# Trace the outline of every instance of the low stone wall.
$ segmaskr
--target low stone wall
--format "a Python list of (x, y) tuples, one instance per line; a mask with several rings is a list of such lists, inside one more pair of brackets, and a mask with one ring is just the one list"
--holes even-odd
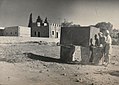
[(59, 39), (49, 38), (45, 38), (31, 37), (0, 37), (0, 44), (7, 44), (14, 43), (27, 42), (41, 42), (39, 41), (50, 42), (48, 43), (52, 42), (55, 42), (56, 43), (60, 41)]

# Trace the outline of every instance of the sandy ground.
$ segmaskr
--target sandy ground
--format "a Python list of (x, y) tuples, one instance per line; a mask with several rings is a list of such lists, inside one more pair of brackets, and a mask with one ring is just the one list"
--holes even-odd
[(40, 45), (37, 43), (19, 43), (21, 44), (16, 43), (18, 44), (0, 44), (0, 85), (119, 85), (119, 46), (113, 46), (112, 51), (111, 59), (110, 63), (107, 67), (103, 66), (87, 65), (66, 64), (59, 62), (59, 58), (60, 48), (59, 46), (41, 45)]

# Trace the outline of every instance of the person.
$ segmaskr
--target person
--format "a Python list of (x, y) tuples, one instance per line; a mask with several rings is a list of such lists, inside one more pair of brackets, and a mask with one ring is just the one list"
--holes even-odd
[(106, 41), (105, 43), (106, 39), (106, 35), (105, 37), (104, 33), (101, 32), (97, 35), (99, 35), (100, 47), (102, 48), (101, 52), (102, 56), (101, 57), (100, 55), (102, 64), (104, 64), (104, 59), (105, 51), (105, 47)]
[(94, 59), (93, 54), (93, 46), (94, 46), (92, 42), (93, 42), (93, 39), (91, 37), (90, 42), (90, 55), (91, 53), (90, 57), (89, 62), (93, 63), (93, 57)]
[(100, 46), (100, 44), (97, 34), (95, 34), (95, 46), (97, 46), (95, 47)]
[(101, 32), (97, 35), (99, 35), (100, 47), (104, 47), (105, 45), (106, 36), (104, 35), (105, 34)]
[(108, 30), (106, 30), (105, 33), (106, 38), (105, 39), (104, 52), (104, 63), (103, 64), (107, 66), (109, 63), (109, 61), (111, 49), (112, 40), (110, 34)]
[(92, 42), (93, 41), (91, 37), (90, 42), (90, 55), (91, 53), (89, 61), (91, 64), (95, 64), (96, 63), (94, 59), (96, 56), (94, 56), (98, 53), (95, 53), (97, 49), (99, 49), (100, 44), (99, 39), (97, 34), (96, 33), (94, 37), (95, 41), (95, 42), (94, 46)]

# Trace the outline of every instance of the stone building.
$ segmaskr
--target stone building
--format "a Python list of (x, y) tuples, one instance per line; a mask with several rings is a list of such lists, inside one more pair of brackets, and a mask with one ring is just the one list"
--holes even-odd
[(52, 38), (56, 38), (60, 39), (61, 27), (59, 24), (51, 23), (53, 24), (50, 24), (49, 28), (50, 26), (50, 37)]
[(36, 21), (34, 23), (32, 19), (32, 14), (30, 14), (29, 22), (28, 27), (31, 27), (31, 37), (41, 37), (54, 38), (60, 38), (60, 34), (61, 26), (58, 24), (52, 23), (47, 20), (47, 19), (46, 17), (44, 21), (43, 21), (40, 16), (38, 16)]
[(0, 36), (4, 36), (4, 33), (3, 35), (4, 31), (4, 27), (0, 27)]
[(37, 19), (34, 23), (32, 19), (32, 14), (30, 14), (30, 17), (28, 27), (31, 27), (31, 37), (49, 37), (49, 24), (47, 20), (47, 18), (43, 21), (40, 17), (39, 15)]
[(11, 27), (5, 27), (3, 31), (3, 36), (13, 36), (26, 37), (30, 37), (31, 35), (31, 28), (27, 27), (19, 26), (13, 26)]

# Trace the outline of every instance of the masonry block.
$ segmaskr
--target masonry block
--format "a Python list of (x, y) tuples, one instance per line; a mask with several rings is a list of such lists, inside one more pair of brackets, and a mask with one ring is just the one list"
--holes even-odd
[(73, 59), (73, 54), (75, 50), (75, 46), (69, 45), (64, 45), (66, 46), (61, 46), (60, 49), (60, 60), (67, 63), (67, 62), (71, 62)]
[(65, 46), (70, 45), (72, 44), (76, 46), (80, 46), (80, 48), (76, 47), (75, 46), (75, 51), (73, 55), (73, 57), (71, 57), (71, 52), (72, 54), (73, 49), (71, 49), (64, 47), (61, 46), (61, 48), (60, 55), (62, 60), (66, 60), (66, 62), (68, 58), (69, 60), (69, 56), (71, 60), (74, 61), (80, 61), (85, 64), (89, 63), (89, 61), (91, 53), (90, 48), (90, 43), (91, 45), (90, 41), (92, 38), (92, 43), (95, 44), (95, 35), (99, 35), (97, 34), (101, 31), (99, 29), (94, 27), (89, 26), (87, 27), (62, 27), (61, 29), (61, 33), (60, 44)]
[(90, 44), (90, 39), (92, 38), (94, 44), (95, 40), (94, 42), (94, 37), (97, 33), (98, 36), (99, 30), (100, 29), (93, 27), (89, 27), (91, 26), (87, 27), (62, 27), (61, 30), (61, 34), (60, 43), (64, 45), (65, 44), (66, 45), (71, 44), (79, 46), (88, 47)]
[(81, 47), (81, 63), (84, 64), (88, 64), (89, 63), (90, 55), (90, 48), (88, 47)]

